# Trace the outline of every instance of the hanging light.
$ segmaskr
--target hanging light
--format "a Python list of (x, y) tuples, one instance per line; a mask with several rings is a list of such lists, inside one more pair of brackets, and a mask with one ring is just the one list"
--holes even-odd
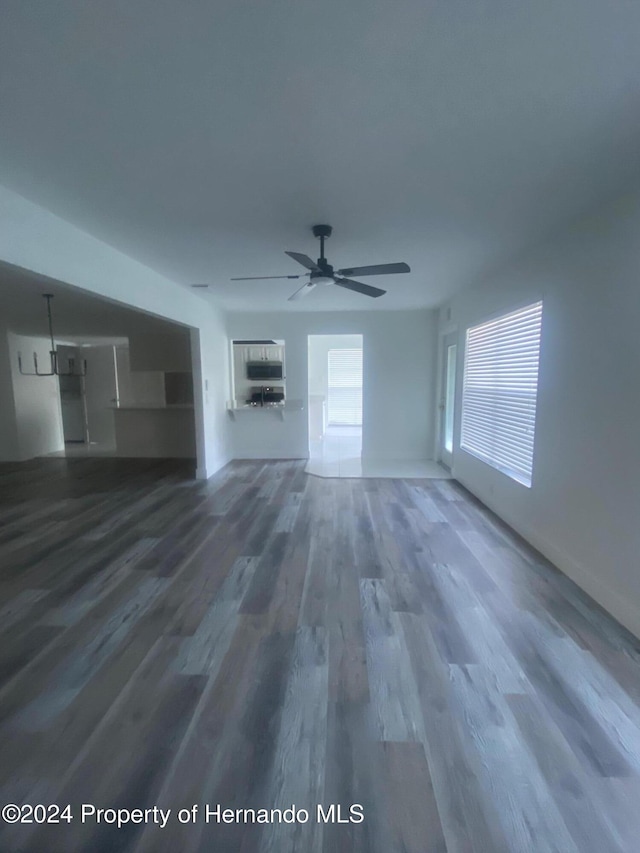
[(49, 332), (51, 345), (50, 356), (50, 369), (47, 371), (39, 371), (37, 352), (33, 352), (34, 372), (31, 372), (23, 370), (21, 353), (18, 353), (18, 361), (19, 371), (22, 375), (39, 376), (86, 376), (86, 360), (82, 360), (81, 369), (78, 373), (75, 369), (75, 359), (68, 358), (68, 371), (61, 371), (59, 365), (57, 352), (54, 338), (51, 301), (55, 296), (52, 294), (42, 294), (47, 301), (47, 309)]

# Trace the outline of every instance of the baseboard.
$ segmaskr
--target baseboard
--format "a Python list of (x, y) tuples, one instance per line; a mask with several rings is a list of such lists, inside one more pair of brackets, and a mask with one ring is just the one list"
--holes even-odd
[(391, 455), (387, 454), (363, 454), (361, 456), (362, 461), (381, 462), (414, 462), (421, 463), (432, 462), (435, 460), (431, 457), (419, 457), (415, 455), (401, 455), (395, 454)]
[[(531, 538), (522, 533), (523, 537), (529, 541), (559, 569), (603, 608), (617, 621), (640, 640), (640, 614), (636, 605), (631, 604), (629, 598), (606, 586), (585, 566), (575, 561), (572, 557), (541, 537), (532, 536)], [(539, 539), (538, 544), (532, 540)]]
[(266, 451), (258, 451), (246, 453), (241, 453), (233, 456), (233, 460), (241, 461), (242, 460), (300, 460), (309, 458), (308, 451), (305, 455), (300, 454), (292, 455), (285, 453), (274, 451)]
[(492, 501), (479, 493), (460, 477), (455, 477), (465, 488), (549, 560), (616, 620), (636, 637), (640, 640), (640, 614), (637, 607), (629, 598), (605, 585), (591, 570), (575, 559), (563, 549), (533, 529), (512, 518)]
[(198, 466), (196, 469), (196, 479), (201, 480), (206, 480), (210, 478), (229, 463), (233, 459), (229, 456), (223, 457), (217, 460), (212, 464), (206, 467)]

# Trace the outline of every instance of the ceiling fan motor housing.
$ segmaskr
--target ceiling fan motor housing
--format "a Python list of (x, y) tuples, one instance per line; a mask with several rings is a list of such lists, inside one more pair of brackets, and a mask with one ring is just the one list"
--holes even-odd
[(318, 259), (318, 260), (319, 271), (317, 272), (312, 271), (310, 274), (311, 281), (316, 280), (318, 284), (325, 283), (330, 283), (323, 280), (328, 279), (333, 280), (334, 274), (333, 267), (322, 258)]

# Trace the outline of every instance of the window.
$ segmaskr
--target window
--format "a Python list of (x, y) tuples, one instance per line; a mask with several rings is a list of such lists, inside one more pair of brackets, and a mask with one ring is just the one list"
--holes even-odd
[(351, 348), (349, 349), (330, 349), (328, 355), (328, 423), (334, 425), (360, 426), (362, 422), (362, 348)]
[(462, 405), (461, 448), (528, 487), (532, 481), (532, 473), (542, 309), (542, 302), (538, 302), (467, 330)]

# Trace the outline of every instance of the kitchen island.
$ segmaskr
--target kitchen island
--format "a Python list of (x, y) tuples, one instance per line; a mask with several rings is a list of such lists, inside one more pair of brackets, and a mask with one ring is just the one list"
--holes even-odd
[(133, 404), (113, 408), (114, 418), (117, 456), (124, 457), (177, 458), (196, 458), (194, 407), (188, 404), (154, 405)]

